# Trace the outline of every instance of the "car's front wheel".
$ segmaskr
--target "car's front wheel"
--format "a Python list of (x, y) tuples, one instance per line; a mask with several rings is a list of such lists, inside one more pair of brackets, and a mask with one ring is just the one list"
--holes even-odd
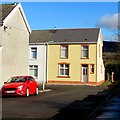
[(27, 87), (26, 92), (26, 97), (30, 96), (29, 95), (29, 89)]
[(36, 87), (35, 95), (38, 95), (39, 93), (39, 89), (40, 88)]

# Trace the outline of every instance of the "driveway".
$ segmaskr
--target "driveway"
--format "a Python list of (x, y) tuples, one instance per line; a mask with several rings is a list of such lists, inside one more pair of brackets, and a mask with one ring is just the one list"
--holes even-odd
[(47, 84), (46, 89), (50, 89), (52, 91), (40, 92), (39, 91), (39, 95), (35, 96), (23, 97), (12, 97), (2, 98), (2, 118), (39, 118), (39, 120), (47, 120), (50, 118), (51, 118), (57, 114), (58, 114), (58, 111), (69, 104), (77, 100), (81, 100), (88, 96), (89, 95), (95, 95), (99, 92), (101, 92), (106, 89), (108, 88), (108, 87), (104, 85), (98, 86), (90, 86), (72, 85), (48, 85)]

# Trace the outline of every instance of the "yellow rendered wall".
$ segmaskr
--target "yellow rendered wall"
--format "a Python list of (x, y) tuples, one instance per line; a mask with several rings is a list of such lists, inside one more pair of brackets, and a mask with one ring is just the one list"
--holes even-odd
[[(48, 45), (48, 81), (62, 81), (81, 82), (82, 76), (82, 64), (88, 64), (88, 70), (89, 68), (88, 73), (89, 71), (88, 78), (89, 82), (96, 82), (96, 57), (97, 59), (96, 54), (96, 44), (90, 44), (89, 47), (89, 59), (81, 59), (81, 56), (82, 48), (80, 44), (72, 44), (68, 45), (68, 59), (60, 59), (60, 45)], [(58, 76), (59, 67), (58, 69), (58, 64), (63, 62), (65, 63), (69, 63), (70, 65), (70, 73), (69, 71), (70, 78), (60, 78), (56, 77)], [(95, 71), (94, 69), (95, 73), (94, 74), (90, 74), (90, 64), (94, 64), (95, 66)]]

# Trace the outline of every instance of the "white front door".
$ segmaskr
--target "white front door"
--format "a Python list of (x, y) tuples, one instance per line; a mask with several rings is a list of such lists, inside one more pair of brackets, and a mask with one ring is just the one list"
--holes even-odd
[(88, 65), (83, 65), (82, 68), (82, 82), (88, 82)]

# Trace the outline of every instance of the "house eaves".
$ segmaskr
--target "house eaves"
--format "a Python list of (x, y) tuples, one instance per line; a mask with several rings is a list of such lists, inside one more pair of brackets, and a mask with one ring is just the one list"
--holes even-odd
[(10, 12), (3, 20), (2, 22), (4, 26), (5, 25), (7, 21), (11, 18), (18, 9), (20, 10), (22, 16), (25, 23), (27, 29), (30, 34), (31, 32), (31, 31), (30, 27), (28, 23), (25, 15), (22, 7), (20, 3), (16, 5)]
[(52, 45), (53, 44), (97, 44), (97, 42), (48, 42), (48, 44)]
[(29, 45), (45, 45), (49, 43), (47, 42), (44, 42), (40, 43), (29, 43)]

